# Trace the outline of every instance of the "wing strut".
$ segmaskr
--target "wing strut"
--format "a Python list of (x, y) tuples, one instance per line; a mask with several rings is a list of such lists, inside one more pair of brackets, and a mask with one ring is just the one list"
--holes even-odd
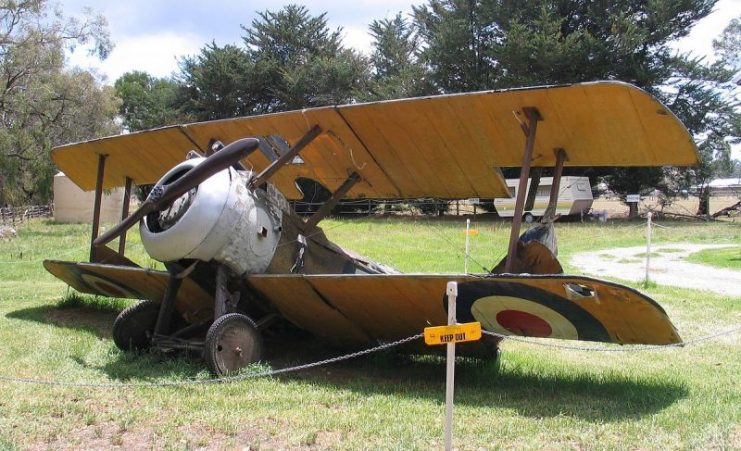
[(553, 178), (548, 205), (544, 214), (540, 222), (543, 223), (554, 220), (560, 191), (560, 185), (563, 169), (564, 161), (568, 160), (568, 156), (564, 149), (560, 148), (554, 151), (556, 158), (556, 164), (554, 168)]
[(307, 221), (305, 224), (307, 230), (313, 229), (322, 219), (328, 215), (340, 199), (344, 197), (347, 193), (361, 178), (357, 172), (353, 172), (343, 184), (339, 187), (337, 191), (332, 194), (331, 198), (324, 203)]
[(315, 125), (287, 152), (273, 162), (259, 174), (249, 182), (249, 188), (253, 190), (266, 182), (283, 166), (289, 162), (302, 150), (318, 136), (322, 133), (322, 129), (319, 125)]
[(105, 169), (105, 163), (108, 156), (107, 154), (100, 154), (98, 158), (98, 167), (94, 203), (93, 220), (92, 225), (91, 242), (89, 259), (91, 263), (96, 261), (96, 250), (94, 242), (98, 236), (100, 219), (103, 185)]
[[(124, 196), (122, 210), (121, 220), (125, 220), (129, 215), (130, 203), (131, 192), (132, 186), (132, 179), (127, 176), (125, 182)], [(118, 251), (121, 256), (123, 256), (125, 252), (126, 239), (126, 235), (127, 231), (124, 231), (121, 235), (119, 239), (119, 249)]]
[(511, 229), (508, 252), (504, 272), (508, 273), (511, 272), (517, 249), (517, 243), (521, 226), (528, 181), (530, 173), (530, 169), (538, 122), (543, 118), (535, 107), (526, 107), (522, 109), (527, 118), (527, 124), (521, 124), (523, 131), (526, 135), (526, 143), (522, 163), (513, 221)]

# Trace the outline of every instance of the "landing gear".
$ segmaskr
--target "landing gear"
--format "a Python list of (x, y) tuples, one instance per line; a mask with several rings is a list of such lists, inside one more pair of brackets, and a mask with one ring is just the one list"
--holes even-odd
[[(262, 355), (263, 342), (260, 330), (267, 328), (275, 318), (274, 314), (256, 308), (249, 299), (250, 294), (237, 287), (234, 278), (223, 265), (216, 269), (213, 314), (186, 321), (175, 306), (183, 279), (194, 269), (193, 265), (183, 270), (172, 265), (168, 285), (161, 302), (147, 300), (122, 311), (114, 322), (113, 337), (115, 345), (122, 350), (139, 350), (180, 351), (203, 358), (211, 372), (218, 376), (233, 374), (249, 364), (259, 361)], [(248, 313), (260, 319), (257, 323), (244, 313)], [(229, 291), (230, 286), (237, 290)], [(245, 297), (240, 303), (243, 292)]]
[(523, 215), (523, 219), (525, 223), (531, 223), (533, 222), (535, 218), (533, 214), (529, 212), (527, 212)]
[[(112, 334), (115, 345), (122, 350), (146, 350), (152, 347), (154, 343), (155, 332), (159, 313), (161, 308), (161, 304), (150, 300), (144, 300), (137, 304), (127, 308), (120, 313), (114, 322)], [(168, 329), (180, 330), (185, 326), (184, 321), (179, 314), (175, 313), (168, 318)]]
[(209, 328), (204, 345), (204, 358), (209, 369), (212, 373), (218, 376), (231, 374), (252, 363), (260, 360), (262, 353), (262, 338), (255, 323), (247, 316), (236, 313), (229, 313), (217, 319)]
[(122, 350), (144, 350), (151, 347), (153, 335), (158, 313), (160, 308), (160, 304), (149, 300), (145, 300), (122, 311), (115, 320), (112, 333), (114, 342), (117, 347)]

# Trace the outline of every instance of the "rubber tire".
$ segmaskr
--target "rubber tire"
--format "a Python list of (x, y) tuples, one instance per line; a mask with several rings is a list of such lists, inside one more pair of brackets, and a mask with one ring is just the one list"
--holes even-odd
[(145, 300), (124, 310), (119, 314), (114, 322), (112, 334), (115, 345), (120, 349), (125, 351), (132, 350), (143, 350), (148, 349), (151, 345), (151, 338), (153, 334), (159, 311), (160, 303), (148, 300)]
[(213, 323), (207, 333), (204, 346), (204, 358), (211, 373), (217, 376), (223, 376), (236, 373), (243, 367), (260, 360), (263, 346), (262, 337), (255, 323), (247, 316), (237, 313), (232, 313), (221, 316)]
[(523, 220), (524, 222), (529, 224), (534, 222), (535, 218), (533, 214), (529, 212), (528, 212), (523, 215)]

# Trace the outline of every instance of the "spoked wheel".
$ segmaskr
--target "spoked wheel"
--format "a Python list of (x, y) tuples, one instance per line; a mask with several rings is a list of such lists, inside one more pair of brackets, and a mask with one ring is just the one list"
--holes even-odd
[(535, 218), (533, 214), (529, 212), (528, 212), (523, 215), (524, 222), (529, 223), (530, 223), (534, 222)]
[(114, 322), (112, 334), (115, 345), (120, 349), (125, 350), (143, 350), (151, 347), (151, 340), (155, 326), (159, 310), (160, 304), (149, 300), (145, 300), (133, 306), (127, 308), (120, 313)]
[(231, 313), (218, 318), (212, 325), (207, 332), (204, 349), (204, 357), (209, 370), (217, 376), (232, 374), (244, 367), (260, 359), (262, 352), (262, 338), (254, 322), (247, 316), (236, 313)]

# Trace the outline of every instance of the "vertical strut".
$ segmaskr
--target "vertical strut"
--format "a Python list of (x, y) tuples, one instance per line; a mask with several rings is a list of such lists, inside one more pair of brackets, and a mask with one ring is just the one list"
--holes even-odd
[(175, 305), (178, 291), (182, 283), (183, 279), (170, 271), (167, 287), (161, 304), (159, 310), (153, 333), (155, 336), (162, 335), (166, 335), (170, 333), (170, 327), (173, 315), (175, 311)]
[(567, 155), (564, 149), (559, 148), (554, 150), (556, 158), (556, 164), (554, 168), (553, 180), (551, 188), (548, 206), (543, 216), (543, 220), (540, 222), (546, 222), (554, 218), (557, 207), (557, 204), (560, 192), (560, 184), (562, 176), (564, 162), (567, 158)]
[[(123, 203), (121, 219), (123, 221), (128, 217), (129, 213), (131, 192), (132, 184), (132, 180), (130, 177), (126, 177)], [(124, 230), (119, 239), (119, 254), (123, 256), (125, 252), (126, 238), (127, 230)]]
[(101, 206), (102, 200), (104, 175), (105, 169), (105, 162), (108, 155), (106, 154), (100, 154), (99, 156), (97, 176), (95, 192), (94, 207), (92, 222), (92, 226), (90, 250), (89, 261), (93, 263), (96, 259), (96, 254), (95, 247), (93, 243), (96, 238), (97, 238), (99, 230)]
[(522, 162), (514, 215), (510, 236), (507, 258), (505, 265), (504, 272), (511, 272), (512, 267), (517, 249), (517, 243), (521, 226), (523, 213), (532, 157), (536, 134), (538, 121), (543, 119), (536, 108), (528, 107), (523, 109), (528, 121), (527, 125), (523, 125), (523, 130), (526, 134), (526, 143)]

